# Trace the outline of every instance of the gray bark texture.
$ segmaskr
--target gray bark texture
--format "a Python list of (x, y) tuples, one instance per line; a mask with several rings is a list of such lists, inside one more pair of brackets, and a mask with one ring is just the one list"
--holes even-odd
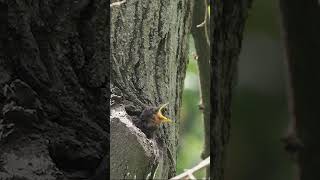
[(280, 5), (282, 20), (284, 39), (288, 69), (289, 85), (289, 105), (291, 116), (291, 121), (288, 130), (287, 136), (283, 139), (285, 142), (285, 147), (288, 152), (292, 154), (292, 157), (296, 160), (298, 168), (298, 175), (296, 178), (300, 180), (315, 180), (320, 179), (319, 167), (320, 161), (320, 133), (319, 129), (320, 125), (320, 113), (319, 109), (320, 93), (320, 73), (319, 69), (320, 65), (319, 57), (320, 43), (320, 2), (316, 0), (303, 1), (293, 0), (281, 0)]
[[(124, 178), (133, 179), (152, 178), (167, 179), (175, 175), (176, 161), (176, 151), (178, 140), (179, 116), (184, 79), (186, 70), (187, 58), (188, 35), (190, 28), (192, 5), (190, 0), (166, 0), (162, 1), (146, 0), (130, 0), (118, 6), (111, 7), (111, 81), (112, 85), (111, 106), (111, 155), (110, 159), (111, 175), (111, 179)], [(131, 122), (132, 118), (137, 118), (145, 106), (157, 106), (164, 103), (169, 103), (168, 111), (166, 113), (167, 116), (174, 120), (174, 123), (162, 125), (159, 131), (154, 139), (150, 140), (137, 128)]]
[(213, 1), (211, 4), (211, 26), (212, 24), (211, 33), (211, 61), (212, 65), (211, 78), (211, 103), (212, 107), (211, 116), (210, 144), (211, 148), (211, 178), (215, 180), (222, 180), (224, 177), (224, 162), (227, 142), (228, 143), (230, 128), (231, 108), (232, 92), (235, 82), (237, 67), (237, 63), (240, 51), (244, 27), (251, 1), (243, 0), (236, 0), (224, 1)]
[(0, 153), (0, 180), (15, 180), (19, 179), (32, 180), (81, 179), (107, 179), (107, 166), (105, 162), (108, 158), (107, 153), (108, 146), (109, 128), (107, 118), (109, 114), (109, 103), (106, 99), (109, 95), (108, 71), (109, 51), (108, 31), (109, 17), (109, 2), (102, 0), (79, 0), (75, 1), (63, 0), (58, 1), (54, 0), (41, 1), (0, 0), (0, 88), (4, 90), (0, 92)]

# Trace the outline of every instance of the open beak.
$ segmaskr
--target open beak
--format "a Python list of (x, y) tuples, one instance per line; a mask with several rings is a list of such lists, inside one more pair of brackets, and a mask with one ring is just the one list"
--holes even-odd
[(166, 122), (171, 123), (172, 121), (172, 120), (166, 117), (162, 114), (162, 109), (166, 107), (169, 103), (167, 103), (162, 105), (161, 105), (156, 115), (159, 119), (161, 123), (168, 123)]

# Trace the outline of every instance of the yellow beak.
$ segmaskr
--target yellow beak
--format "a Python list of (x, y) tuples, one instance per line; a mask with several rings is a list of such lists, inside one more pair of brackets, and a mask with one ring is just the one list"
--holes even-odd
[(168, 123), (166, 122), (171, 123), (172, 121), (172, 120), (166, 117), (162, 114), (162, 109), (166, 107), (169, 103), (167, 103), (162, 105), (161, 105), (156, 115), (157, 115), (160, 121), (160, 122), (164, 123)]

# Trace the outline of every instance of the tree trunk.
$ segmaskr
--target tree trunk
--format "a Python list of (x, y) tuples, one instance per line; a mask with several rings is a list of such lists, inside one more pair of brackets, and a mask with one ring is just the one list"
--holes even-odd
[[(192, 10), (191, 5), (191, 1), (179, 0), (169, 0), (159, 1), (147, 0), (143, 1), (139, 0), (131, 0), (118, 6), (112, 7), (111, 14), (111, 81), (112, 85), (111, 114), (111, 178), (135, 178), (139, 179), (152, 177), (162, 179), (166, 179), (175, 175), (176, 161), (176, 148), (178, 141), (179, 116), (183, 86), (186, 69), (187, 59), (187, 52), (188, 36)], [(174, 124), (167, 124), (162, 126), (158, 133), (156, 138), (152, 140), (147, 139), (144, 134), (131, 123), (131, 118), (137, 118), (145, 106), (157, 106), (164, 103), (169, 103), (167, 115), (174, 120)]]
[(211, 4), (211, 41), (211, 50), (212, 48), (211, 57), (212, 68), (211, 75), (211, 103), (212, 107), (211, 116), (212, 117), (210, 134), (211, 144), (211, 165), (211, 177), (215, 180), (222, 180), (224, 177), (224, 160), (226, 149), (226, 145), (228, 141), (230, 128), (231, 105), (232, 91), (234, 86), (237, 68), (237, 62), (241, 47), (242, 36), (246, 18), (248, 13), (248, 9), (251, 5), (251, 1), (243, 0), (242, 1), (236, 0), (231, 1), (213, 1)]
[(320, 140), (319, 142), (320, 133), (319, 129), (320, 125), (320, 113), (319, 109), (320, 93), (320, 73), (319, 69), (320, 63), (319, 59), (320, 41), (320, 3), (316, 0), (303, 1), (293, 0), (281, 0), (280, 5), (282, 16), (282, 22), (283, 26), (289, 76), (289, 102), (292, 118), (288, 134), (285, 139), (286, 143), (286, 148), (296, 159), (298, 164), (300, 180), (315, 180), (320, 179), (319, 167), (320, 157), (319, 153), (320, 149)]
[(109, 48), (108, 16), (109, 2), (101, 0), (91, 1), (87, 0), (69, 1), (65, 0), (57, 1), (50, 0), (46, 1), (39, 0), (31, 1), (10, 0), (6, 1), (0, 0), (0, 7), (0, 48), (0, 87), (4, 89), (0, 94), (0, 105), (2, 110), (0, 124), (0, 179), (54, 180), (59, 179), (107, 179), (105, 174), (99, 177), (96, 171), (103, 158), (107, 159), (106, 152), (109, 144), (107, 140), (109, 128), (106, 120), (109, 110), (109, 102), (104, 98), (109, 96), (108, 70)]

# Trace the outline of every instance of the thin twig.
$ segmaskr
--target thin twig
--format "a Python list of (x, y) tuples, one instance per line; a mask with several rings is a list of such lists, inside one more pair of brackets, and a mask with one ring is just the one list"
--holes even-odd
[(110, 7), (116, 6), (120, 6), (122, 4), (126, 2), (126, 0), (122, 0), (124, 1), (115, 2), (110, 4)]
[(206, 23), (206, 18), (203, 22), (196, 26), (198, 28), (203, 27)]
[[(175, 180), (182, 179), (189, 176), (190, 178), (194, 178), (194, 176), (192, 175), (193, 173), (198, 171), (209, 165), (210, 165), (210, 155), (209, 157), (199, 163), (199, 164), (192, 168), (188, 170), (187, 170), (183, 173), (172, 178), (171, 179), (171, 180)], [(191, 174), (192, 176), (190, 176)]]
[(206, 40), (209, 46), (210, 44), (210, 42), (208, 34), (208, 30), (205, 26), (208, 20), (208, 7), (207, 2), (208, 1), (204, 0), (205, 2), (205, 13), (203, 22), (199, 23), (201, 24), (196, 25), (197, 28), (204, 27), (205, 27), (205, 34)]

